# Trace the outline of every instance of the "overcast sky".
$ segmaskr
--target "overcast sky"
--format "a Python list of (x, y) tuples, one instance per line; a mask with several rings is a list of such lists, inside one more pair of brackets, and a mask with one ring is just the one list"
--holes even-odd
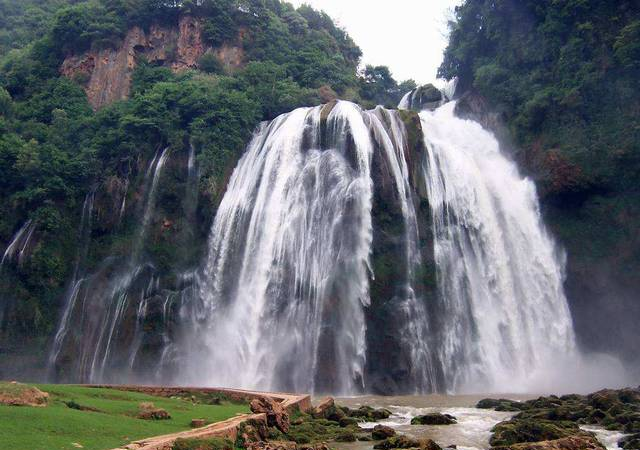
[(454, 7), (459, 4), (459, 0), (287, 0), (297, 6), (306, 3), (318, 9), (324, 10), (346, 30), (363, 51), (363, 60), (364, 64), (385, 65), (390, 67), (395, 78), (400, 81), (411, 78), (421, 83), (431, 82), (435, 80), (437, 68), (441, 63), (443, 51), (446, 45), (447, 21), (451, 16)]

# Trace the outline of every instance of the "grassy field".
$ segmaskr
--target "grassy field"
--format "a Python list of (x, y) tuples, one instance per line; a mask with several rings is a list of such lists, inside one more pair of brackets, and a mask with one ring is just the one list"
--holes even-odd
[[(142, 394), (114, 390), (58, 385), (35, 385), (41, 390), (50, 394), (49, 405), (45, 407), (8, 406), (0, 405), (0, 450), (75, 450), (79, 448), (90, 450), (107, 450), (123, 445), (133, 440), (190, 429), (190, 421), (196, 417), (212, 422), (223, 420), (249, 411), (248, 405), (228, 403), (223, 402), (219, 405), (195, 404), (190, 401), (149, 396)], [(164, 409), (172, 416), (170, 420), (143, 420), (136, 417), (141, 402), (152, 402), (156, 407)], [(70, 402), (74, 405), (96, 409), (97, 411), (78, 410), (69, 407), (66, 402)]]

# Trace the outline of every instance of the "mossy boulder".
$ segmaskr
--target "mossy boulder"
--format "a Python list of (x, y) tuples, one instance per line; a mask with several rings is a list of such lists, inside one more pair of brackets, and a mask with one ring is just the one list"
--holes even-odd
[(625, 450), (640, 450), (640, 433), (626, 436), (619, 441), (618, 444), (619, 447)]
[(372, 431), (372, 438), (376, 440), (383, 440), (387, 438), (392, 437), (396, 435), (396, 433), (394, 429), (388, 426), (382, 425), (376, 425)]
[(410, 438), (404, 435), (390, 437), (379, 443), (375, 444), (373, 448), (379, 450), (402, 449), (415, 448), (419, 448), (421, 443), (417, 439)]
[(358, 422), (358, 420), (354, 418), (350, 417), (343, 417), (343, 418), (339, 420), (338, 424), (342, 427), (355, 426), (357, 426)]
[(414, 448), (424, 450), (442, 450), (440, 446), (437, 443), (430, 439), (418, 440), (402, 435), (390, 437), (372, 447), (377, 450), (403, 449)]
[(525, 409), (526, 407), (522, 402), (505, 399), (492, 399), (489, 398), (480, 400), (476, 405), (476, 408), (483, 409), (494, 409), (497, 411), (519, 411)]
[(411, 419), (411, 425), (447, 425), (456, 424), (457, 422), (456, 418), (450, 414), (434, 413), (431, 413), (423, 415), (417, 416)]
[(490, 440), (491, 446), (506, 446), (526, 442), (534, 442), (558, 439), (578, 435), (582, 433), (577, 424), (571, 422), (528, 419), (521, 419), (516, 418), (499, 423), (492, 430), (493, 434)]
[(340, 442), (353, 442), (357, 441), (357, 435), (352, 431), (346, 431), (344, 432), (339, 434), (335, 437), (335, 441)]
[(607, 450), (594, 436), (586, 435), (579, 435), (553, 440), (537, 442), (530, 442), (515, 444), (504, 446), (492, 447), (492, 450)]

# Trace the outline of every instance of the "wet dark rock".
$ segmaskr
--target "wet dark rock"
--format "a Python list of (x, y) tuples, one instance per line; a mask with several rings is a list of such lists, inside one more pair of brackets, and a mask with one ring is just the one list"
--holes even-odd
[(576, 423), (565, 421), (556, 421), (528, 419), (519, 419), (517, 415), (516, 418), (497, 424), (493, 429), (493, 434), (490, 440), (491, 446), (507, 446), (520, 443), (529, 442), (535, 442), (559, 439), (579, 435), (589, 435), (589, 433), (582, 432)]
[(625, 450), (640, 450), (640, 433), (639, 433), (628, 436), (626, 436), (619, 441), (618, 444), (619, 447)]
[(372, 438), (376, 440), (382, 440), (397, 435), (394, 429), (388, 426), (382, 425), (376, 425), (372, 432)]
[(403, 435), (391, 437), (375, 445), (374, 444), (374, 449), (383, 450), (397, 449), (399, 448), (403, 449), (412, 448), (419, 448), (421, 443), (420, 441), (408, 437)]
[(455, 424), (458, 422), (454, 416), (448, 414), (434, 413), (417, 416), (411, 419), (411, 425), (448, 425)]
[(357, 437), (355, 433), (351, 431), (346, 431), (336, 436), (335, 441), (340, 442), (353, 442), (357, 441)]
[(340, 422), (338, 422), (341, 427), (345, 427), (357, 425), (358, 424), (358, 420), (354, 418), (350, 417), (343, 417), (343, 418), (338, 421)]
[(476, 405), (476, 408), (485, 409), (494, 409), (497, 411), (519, 411), (525, 408), (525, 406), (522, 402), (506, 399), (492, 399), (489, 398), (480, 400)]
[(558, 439), (531, 443), (531, 442), (515, 444), (506, 446), (493, 447), (492, 450), (606, 450), (605, 447), (592, 436), (584, 435), (580, 436), (574, 436)]

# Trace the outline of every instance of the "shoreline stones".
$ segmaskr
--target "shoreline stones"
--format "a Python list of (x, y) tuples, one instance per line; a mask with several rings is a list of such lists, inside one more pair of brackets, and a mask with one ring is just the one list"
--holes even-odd
[(593, 433), (582, 430), (579, 425), (596, 425), (611, 431), (615, 430), (630, 434), (619, 441), (619, 446), (626, 450), (640, 449), (640, 388), (626, 388), (618, 390), (606, 389), (587, 395), (573, 395), (540, 397), (536, 399), (520, 402), (504, 399), (482, 399), (476, 406), (485, 409), (492, 408), (499, 411), (513, 411), (518, 413), (510, 419), (499, 423), (492, 430), (493, 434), (490, 440), (492, 447), (502, 450), (509, 449), (519, 450), (558, 449), (563, 450), (604, 449)]
[(431, 439), (421, 440), (414, 439), (404, 435), (400, 435), (398, 436), (390, 437), (372, 447), (376, 450), (408, 449), (435, 450), (442, 450), (440, 446)]
[(396, 435), (396, 431), (392, 428), (388, 426), (382, 425), (376, 425), (373, 429), (371, 433), (374, 440), (383, 440), (387, 438), (392, 437)]

